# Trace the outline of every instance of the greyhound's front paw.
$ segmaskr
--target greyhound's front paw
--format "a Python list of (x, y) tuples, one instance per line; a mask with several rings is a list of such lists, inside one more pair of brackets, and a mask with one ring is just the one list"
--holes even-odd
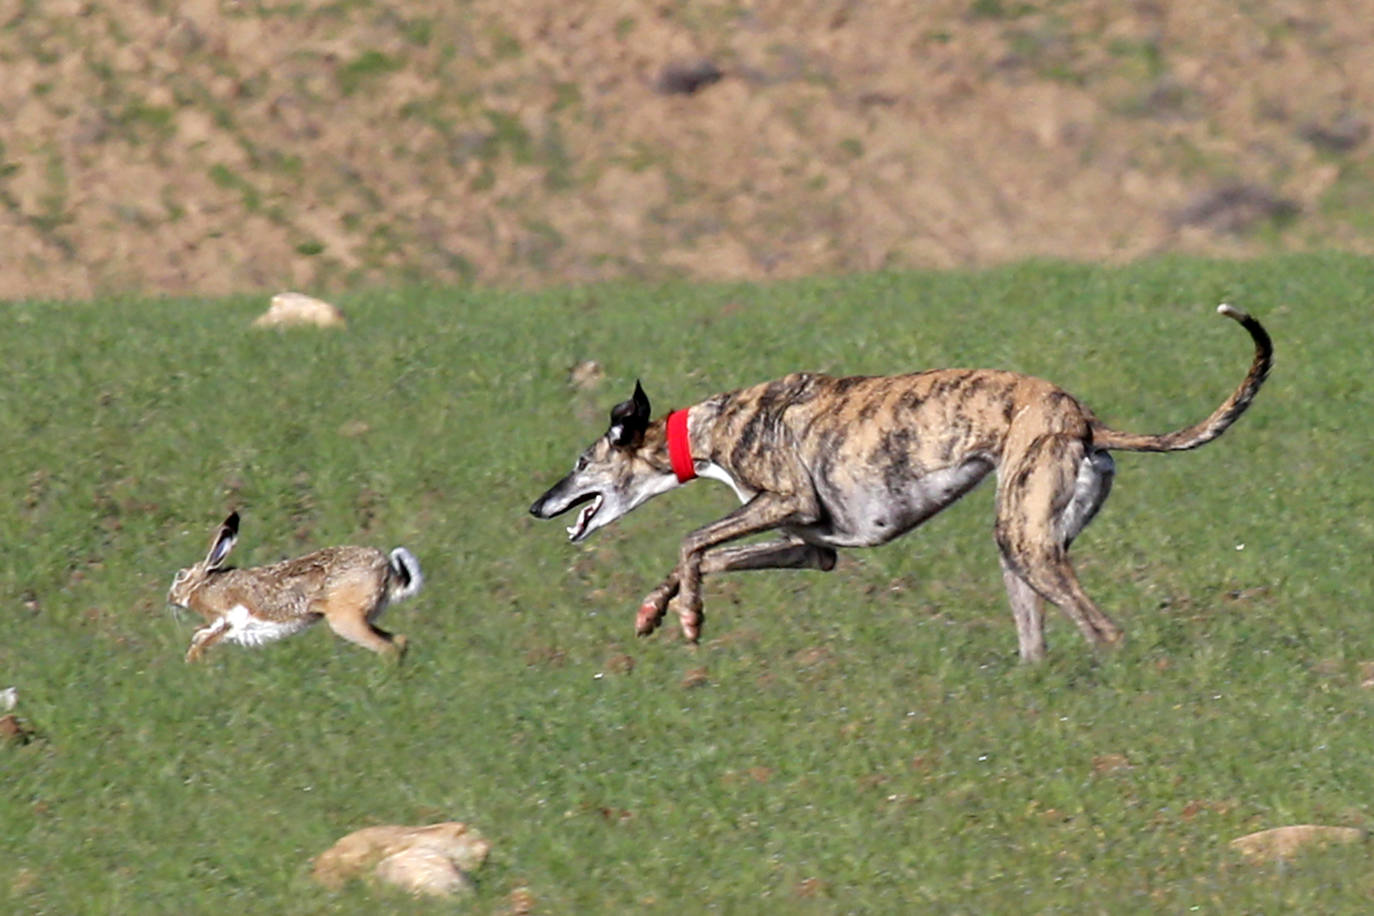
[(690, 601), (678, 596), (675, 607), (684, 639), (695, 646), (699, 641), (704, 620), (701, 600)]
[(647, 636), (657, 629), (665, 614), (672, 593), (661, 587), (648, 594), (642, 603), (636, 618), (636, 635), (641, 636)]
[(636, 620), (636, 634), (641, 637), (650, 635), (659, 625), (665, 613), (664, 608), (658, 607), (650, 600), (646, 599), (639, 609)]

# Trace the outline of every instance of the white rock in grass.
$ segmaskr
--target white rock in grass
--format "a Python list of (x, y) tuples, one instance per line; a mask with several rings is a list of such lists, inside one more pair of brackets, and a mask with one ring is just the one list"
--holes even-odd
[(447, 897), (471, 893), (475, 889), (471, 880), (447, 855), (433, 848), (412, 847), (390, 855), (379, 862), (373, 872), (377, 879), (396, 886), (409, 893), (419, 896)]
[(253, 321), (253, 327), (280, 327), (295, 326), (346, 327), (346, 320), (340, 309), (328, 302), (298, 292), (284, 292), (273, 296), (268, 310)]
[(1256, 859), (1272, 859), (1287, 858), (1305, 847), (1335, 843), (1347, 844), (1362, 841), (1368, 838), (1368, 832), (1358, 828), (1311, 825), (1290, 825), (1249, 834), (1231, 841), (1230, 846), (1249, 858)]
[(355, 877), (366, 874), (401, 887), (412, 893), (445, 896), (466, 892), (472, 888), (468, 873), (481, 866), (490, 851), (490, 843), (476, 831), (459, 822), (445, 822), (421, 827), (387, 825), (364, 828), (346, 835), (315, 859), (313, 871), (314, 879), (327, 886), (336, 887)]
[(11, 686), (0, 691), (0, 712), (8, 712), (12, 710), (16, 707), (18, 700), (18, 692), (16, 687)]

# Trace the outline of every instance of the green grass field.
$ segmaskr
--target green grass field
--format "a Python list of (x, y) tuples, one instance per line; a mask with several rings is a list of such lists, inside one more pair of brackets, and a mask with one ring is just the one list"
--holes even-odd
[[(1374, 515), (1370, 305), (1374, 262), (1332, 255), (1241, 263), (1165, 260), (1115, 270), (1037, 262), (983, 273), (884, 274), (770, 286), (614, 286), (524, 294), (448, 289), (359, 293), (344, 300), (346, 332), (252, 331), (261, 299), (9, 304), (0, 309), (0, 599), (0, 687), (15, 685), (36, 740), (0, 747), (0, 911), (19, 913), (440, 913), (454, 908), (359, 884), (331, 893), (309, 880), (310, 858), (358, 826), (457, 819), (479, 828), (495, 845), (468, 910), (499, 914), (527, 887), (541, 912), (1365, 913), (1374, 903), (1367, 847), (1332, 848), (1280, 863), (1246, 864), (1226, 844), (1250, 831), (1299, 822), (1371, 827), (1371, 691)], [(1215, 445), (1175, 456), (1120, 454), (1114, 496), (1074, 547), (1084, 585), (1130, 636), (1124, 650), (1096, 658), (1065, 619), (1051, 618), (1049, 661), (1022, 668), (991, 539), (991, 485), (892, 546), (845, 554), (834, 573), (769, 571), (708, 580), (705, 640), (692, 651), (669, 629), (641, 642), (632, 635), (637, 602), (671, 565), (679, 536), (734, 506), (729, 490), (706, 480), (658, 499), (578, 547), (525, 509), (606, 426), (606, 411), (641, 378), (659, 414), (718, 392), (802, 368), (848, 375), (955, 365), (1006, 367), (1052, 378), (1118, 428), (1162, 432), (1204, 417), (1240, 380), (1252, 355), (1248, 337), (1213, 309), (1226, 300), (1261, 317), (1276, 340), (1277, 367), (1251, 411)], [(181, 662), (193, 627), (163, 605), (173, 571), (202, 557), (212, 528), (232, 506), (245, 517), (235, 561), (255, 565), (331, 543), (406, 544), (425, 565), (427, 590), (383, 619), (412, 642), (399, 671), (319, 628), (256, 652), (225, 645), (198, 667)], [(603, 363), (607, 379), (589, 392), (569, 386), (568, 368), (587, 358)]]

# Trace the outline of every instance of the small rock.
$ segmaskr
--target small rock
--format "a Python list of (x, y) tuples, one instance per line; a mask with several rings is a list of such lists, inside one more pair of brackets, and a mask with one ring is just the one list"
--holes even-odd
[(1310, 825), (1292, 825), (1257, 832), (1232, 840), (1229, 846), (1251, 859), (1288, 858), (1304, 847), (1334, 843), (1353, 843), (1367, 839), (1367, 832), (1357, 828)]
[(367, 875), (417, 894), (449, 896), (471, 890), (471, 880), (467, 874), (481, 866), (490, 851), (490, 843), (476, 831), (459, 822), (443, 822), (425, 826), (384, 825), (360, 829), (345, 836), (315, 859), (312, 874), (316, 881), (328, 887), (338, 887), (353, 878)]
[(414, 895), (425, 896), (446, 897), (472, 893), (474, 889), (473, 881), (443, 853), (433, 848), (412, 847), (393, 854), (380, 861), (374, 870), (374, 876), (379, 880), (396, 886)]
[(254, 327), (312, 326), (323, 327), (346, 327), (346, 318), (336, 306), (322, 300), (297, 292), (284, 292), (273, 296), (268, 310), (252, 322)]

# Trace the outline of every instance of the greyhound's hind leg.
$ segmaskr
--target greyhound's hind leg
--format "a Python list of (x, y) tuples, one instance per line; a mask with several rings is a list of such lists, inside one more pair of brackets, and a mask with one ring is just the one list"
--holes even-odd
[(1045, 652), (1043, 604), (1040, 596), (1012, 567), (1004, 555), (999, 555), (1004, 583), (1017, 628), (1019, 651), (1022, 662), (1037, 662), (1043, 660)]
[(1038, 436), (1022, 454), (1005, 456), (998, 480), (996, 538), (1005, 562), (1026, 583), (1070, 617), (1090, 643), (1111, 645), (1123, 641), (1122, 631), (1085, 593), (1068, 557), (1068, 544), (1103, 503), (1111, 477), (1096, 470), (1081, 438), (1065, 435)]

